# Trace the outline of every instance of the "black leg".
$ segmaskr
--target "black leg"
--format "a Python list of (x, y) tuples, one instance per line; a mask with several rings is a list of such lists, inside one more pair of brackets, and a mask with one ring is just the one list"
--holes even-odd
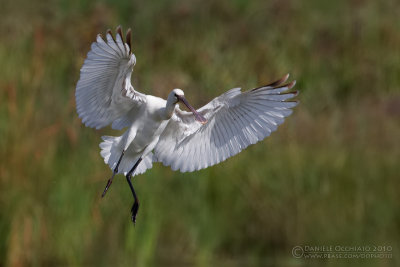
[(139, 206), (139, 201), (136, 194), (133, 186), (131, 182), (131, 179), (132, 175), (139, 164), (142, 160), (142, 158), (139, 158), (138, 160), (129, 172), (127, 173), (126, 178), (132, 192), (132, 194), (134, 198), (134, 203), (131, 209), (131, 218), (134, 224), (136, 223), (136, 216), (138, 212)]
[(102, 194), (102, 196), (103, 198), (111, 185), (113, 181), (114, 176), (118, 173), (118, 168), (122, 159), (122, 158), (124, 155), (125, 150), (123, 150), (120, 157), (114, 170), (113, 171), (112, 177), (108, 180), (107, 184)]

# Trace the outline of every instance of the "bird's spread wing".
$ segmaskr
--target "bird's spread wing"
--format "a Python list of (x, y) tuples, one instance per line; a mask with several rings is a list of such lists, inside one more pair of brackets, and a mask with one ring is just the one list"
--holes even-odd
[(110, 31), (107, 32), (105, 41), (99, 34), (95, 43), (93, 43), (85, 61), (81, 69), (80, 76), (76, 89), (76, 99), (77, 111), (83, 122), (87, 126), (99, 129), (108, 125), (118, 118), (138, 107), (146, 100), (145, 95), (134, 90), (130, 79), (133, 68), (136, 62), (135, 55), (132, 53), (130, 40), (131, 36), (130, 30), (127, 31), (126, 42), (123, 39), (122, 29), (118, 27), (115, 39)]
[(204, 125), (196, 121), (192, 113), (178, 110), (174, 113), (154, 150), (156, 159), (174, 170), (178, 169), (183, 172), (202, 169), (216, 164), (238, 153), (250, 145), (262, 140), (277, 128), (292, 111), (291, 109), (297, 105), (297, 101), (286, 101), (297, 95), (297, 92), (286, 92), (295, 85), (295, 81), (288, 84), (282, 85), (287, 79), (288, 74), (284, 78), (268, 85), (242, 93), (240, 88), (235, 88), (214, 99), (209, 103), (197, 111), (209, 121)]

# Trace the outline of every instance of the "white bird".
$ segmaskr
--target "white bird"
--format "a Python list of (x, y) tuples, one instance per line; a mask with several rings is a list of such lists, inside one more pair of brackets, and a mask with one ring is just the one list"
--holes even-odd
[[(124, 42), (121, 27), (117, 27), (116, 39), (108, 29), (105, 41), (99, 34), (88, 53), (80, 72), (80, 78), (76, 87), (76, 100), (77, 112), (85, 125), (98, 129), (111, 124), (113, 129), (128, 128), (123, 135), (118, 137), (102, 136), (103, 141), (100, 145), (101, 155), (113, 171), (113, 175), (108, 181), (102, 196), (104, 197), (116, 173), (123, 173), (126, 177), (135, 200), (131, 210), (131, 219), (135, 223), (139, 206), (139, 202), (131, 182), (132, 175), (140, 174), (151, 168), (153, 162), (161, 162), (165, 165), (182, 172), (189, 172), (209, 167), (221, 162), (269, 136), (292, 112), (291, 108), (296, 107), (297, 101), (287, 101), (296, 96), (297, 92), (288, 92), (295, 84), (295, 80), (285, 85), (288, 75), (273, 83), (244, 92), (239, 88), (232, 89), (221, 95), (196, 111), (187, 101), (181, 89), (174, 89), (168, 96), (167, 100), (138, 92), (133, 88), (130, 77), (137, 59), (131, 49), (131, 32), (129, 28)], [(183, 103), (191, 112), (184, 111), (179, 108), (178, 102)]]

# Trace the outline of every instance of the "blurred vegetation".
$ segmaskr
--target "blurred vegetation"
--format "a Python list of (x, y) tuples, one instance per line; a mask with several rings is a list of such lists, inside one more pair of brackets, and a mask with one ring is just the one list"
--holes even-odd
[[(400, 3), (396, 0), (305, 1), (285, 0), (261, 1), (228, 0), (216, 1), (110, 1), (51, 0), (39, 1), (14, 0), (3, 2), (0, 11), (0, 204), (0, 266), (86, 265), (101, 266), (118, 265), (151, 266), (268, 266), (272, 265), (295, 266), (309, 265), (320, 266), (400, 266), (400, 163)], [(131, 194), (123, 176), (118, 176), (105, 199), (99, 197), (112, 171), (103, 163), (98, 146), (102, 134), (122, 134), (108, 129), (97, 131), (83, 126), (76, 114), (74, 94), (80, 68), (95, 36), (119, 25), (133, 30), (133, 48), (138, 60), (132, 80), (139, 91), (165, 97), (174, 88), (183, 88), (189, 100), (198, 107), (227, 90), (238, 86), (249, 89), (277, 79), (289, 71), (298, 84), (300, 105), (281, 127), (267, 139), (219, 165), (195, 173), (179, 173), (159, 164), (133, 180), (142, 203), (135, 228), (130, 221)], [(291, 249), (297, 245), (389, 245), (393, 247), (393, 259), (347, 260), (305, 260), (292, 258)]]

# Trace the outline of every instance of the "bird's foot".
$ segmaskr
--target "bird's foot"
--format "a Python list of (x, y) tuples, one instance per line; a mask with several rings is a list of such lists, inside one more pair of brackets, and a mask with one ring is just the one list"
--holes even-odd
[(105, 195), (112, 183), (112, 179), (109, 179), (105, 188), (101, 196), (102, 197), (106, 196)]
[[(102, 197), (104, 197), (112, 183), (115, 176), (118, 172), (118, 165), (114, 170), (112, 175), (110, 179), (109, 179), (105, 188), (102, 194)], [(121, 157), (122, 159), (122, 156)], [(119, 163), (118, 164), (119, 166)]]
[(137, 201), (135, 201), (131, 209), (131, 219), (135, 226), (136, 221), (136, 217), (138, 212), (139, 206), (139, 202)]

